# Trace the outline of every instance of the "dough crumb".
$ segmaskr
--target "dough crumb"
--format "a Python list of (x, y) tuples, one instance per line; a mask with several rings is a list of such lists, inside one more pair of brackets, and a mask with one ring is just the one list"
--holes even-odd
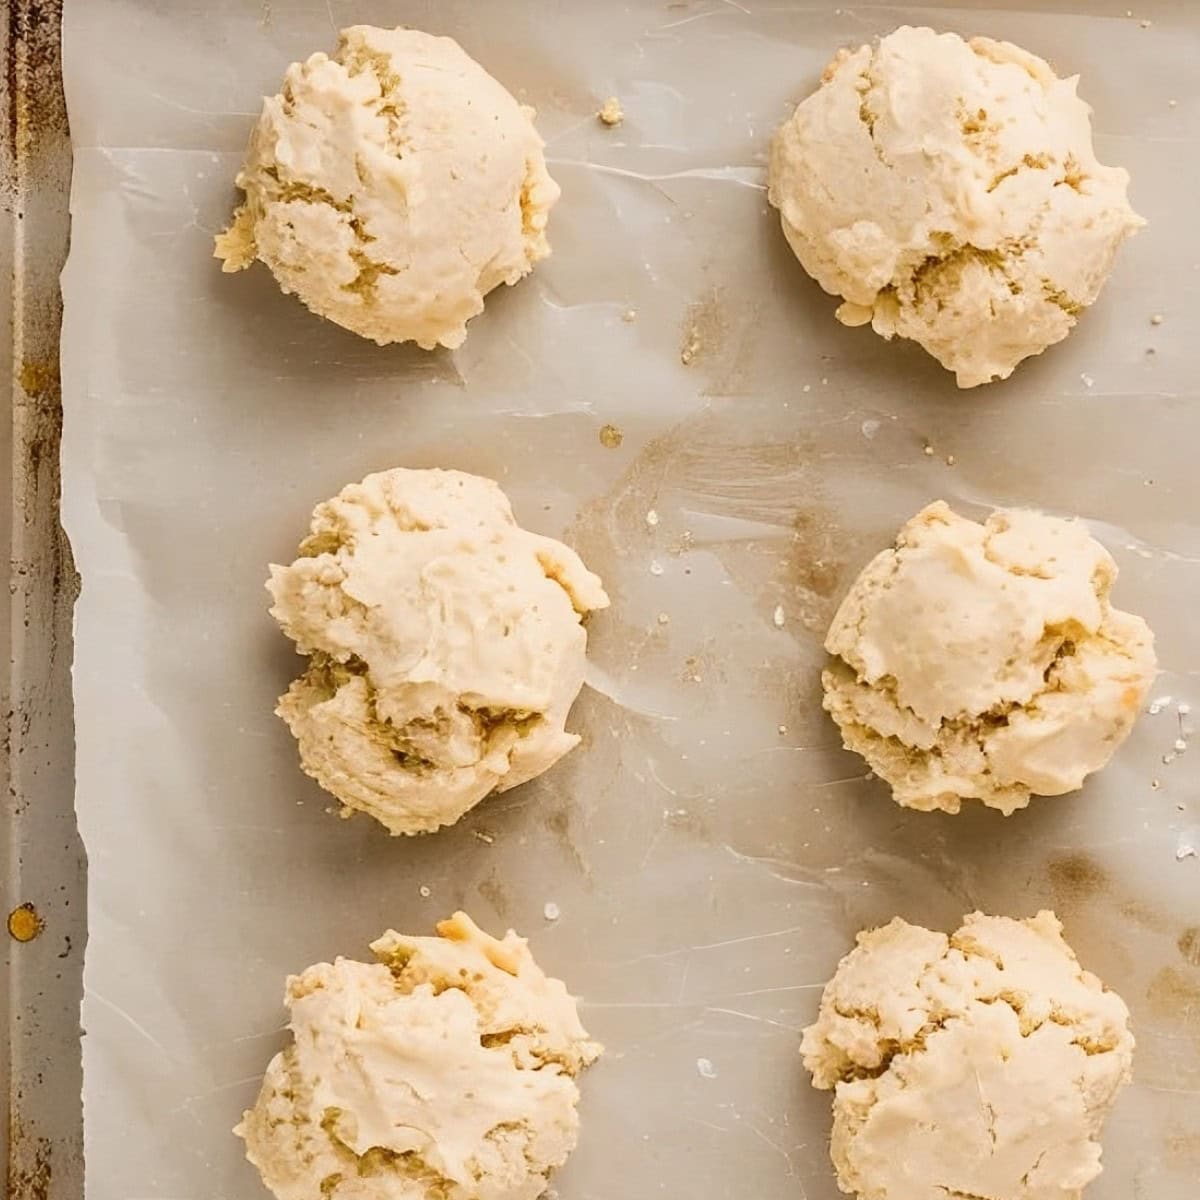
[(1008, 815), (1038, 795), (1059, 795), (1079, 789), (1088, 775), (1103, 768), (1132, 729), (1156, 676), (1153, 636), (1143, 619), (1114, 608), (1109, 597), (1117, 577), (1116, 563), (1083, 524), (1024, 510), (997, 510), (982, 525), (957, 515), (942, 501), (923, 510), (900, 530), (894, 547), (877, 555), (854, 582), (832, 621), (824, 645), (835, 661), (823, 672), (824, 706), (839, 726), (845, 746), (861, 755), (903, 807), (957, 813), (963, 800), (975, 799)]
[(542, 773), (577, 745), (580, 737), (565, 730), (566, 717), (583, 683), (587, 638), (582, 619), (609, 602), (600, 581), (567, 546), (517, 526), (506, 496), (494, 481), (456, 471), (395, 469), (370, 476), (317, 507), (295, 562), (270, 567), (271, 613), (311, 665), (280, 700), (277, 710), (298, 741), (302, 768), (350, 810), (365, 811), (397, 835), (431, 831), (454, 822), (492, 791), (505, 791)]
[(617, 96), (610, 96), (602, 105), (596, 114), (599, 120), (607, 126), (612, 127), (621, 124), (625, 115), (621, 102)]
[(431, 1200), (453, 1196), (487, 1196), (495, 1200), (529, 1200), (544, 1193), (552, 1172), (566, 1161), (578, 1138), (578, 1077), (602, 1052), (579, 1022), (577, 1003), (560, 981), (544, 975), (521, 938), (511, 931), (502, 939), (490, 937), (461, 912), (438, 925), (438, 937), (405, 936), (390, 930), (372, 944), (375, 964), (341, 959), (311, 966), (287, 981), (285, 1001), (290, 1011), (291, 1043), (269, 1063), (257, 1101), (234, 1131), (245, 1142), (246, 1154), (279, 1200), (362, 1200), (370, 1196)]
[(972, 913), (951, 937), (896, 919), (881, 928), (863, 932), (824, 990), (817, 1020), (802, 1033), (801, 1054), (817, 1088), (835, 1090), (831, 1155), (841, 1190), (867, 1200), (938, 1195), (1023, 1200), (1078, 1196), (1101, 1171), (1099, 1131), (1120, 1090), (1130, 1079), (1134, 1044), (1125, 1003), (1078, 963), (1052, 911), (1023, 920)]
[(624, 435), (620, 428), (611, 424), (604, 424), (599, 431), (599, 439), (604, 448), (613, 449), (617, 448), (622, 444)]

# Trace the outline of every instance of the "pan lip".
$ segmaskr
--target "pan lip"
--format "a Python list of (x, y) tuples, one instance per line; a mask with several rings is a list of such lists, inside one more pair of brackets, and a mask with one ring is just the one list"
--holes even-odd
[(0, 1068), (5, 1082), (6, 1112), (0, 1126), (0, 1151), (9, 1200), (79, 1200), (83, 1195), (80, 1014), (83, 954), (86, 940), (85, 861), (74, 813), (74, 738), (71, 690), (72, 618), (79, 582), (60, 520), (59, 444), (62, 416), (58, 361), (62, 305), (58, 279), (68, 248), (72, 157), (61, 73), (61, 0), (10, 0), (0, 13), (0, 55), (6, 78), (0, 89), (0, 267), (14, 286), (2, 290), (6, 312), (0, 343), (0, 374), (7, 382), (8, 417), (0, 429), (0, 474), (4, 474), (4, 533), (10, 565), (9, 587), (2, 593), (6, 619), (0, 620), (0, 714), (4, 727), (0, 750), (5, 796), (0, 838), (6, 932), (0, 983)]

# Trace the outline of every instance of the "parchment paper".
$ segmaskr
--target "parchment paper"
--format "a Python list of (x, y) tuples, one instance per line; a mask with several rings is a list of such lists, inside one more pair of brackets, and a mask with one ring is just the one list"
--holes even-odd
[[(460, 904), (497, 932), (510, 924), (529, 935), (540, 961), (585, 997), (585, 1020), (610, 1051), (584, 1081), (583, 1142), (556, 1184), (565, 1200), (668, 1196), (832, 1200), (827, 1095), (812, 1090), (797, 1058), (798, 1033), (855, 930), (896, 915), (946, 929), (974, 907), (1017, 916), (1055, 905), (1083, 961), (1126, 997), (1137, 1025), (1137, 1079), (1111, 1117), (1097, 1200), (1192, 1200), (1200, 1170), (1200, 865), (1196, 749), (1171, 761), (1182, 699), (1200, 711), (1197, 353), (1200, 12), (1191, 4), (966, 7), (738, 3), (444, 3), (73, 0), (65, 20), (67, 82), (76, 152), (63, 350), (65, 515), (84, 583), (77, 619), (78, 813), (91, 864), (84, 1048), (89, 1195), (94, 1200), (232, 1200), (264, 1194), (230, 1132), (281, 1036), (284, 975), (339, 953), (355, 957), (386, 926), (421, 932)], [(1084, 78), (1103, 159), (1127, 165), (1148, 228), (1124, 248), (1108, 291), (1070, 339), (1003, 383), (964, 394), (921, 350), (843, 328), (787, 250), (762, 188), (766, 140), (834, 52), (909, 20), (1015, 40)], [(336, 821), (271, 707), (301, 663), (265, 612), (266, 563), (289, 560), (313, 505), (367, 472), (396, 465), (449, 465), (499, 478), (528, 527), (566, 538), (604, 578), (615, 604), (591, 623), (592, 683), (571, 717), (586, 742), (540, 782), (484, 804), (453, 829), (419, 840), (391, 840), (369, 820)], [(1084, 515), (1121, 563), (1118, 604), (1145, 615), (1158, 634), (1163, 712), (1144, 719), (1114, 764), (1077, 796), (1037, 802), (1011, 819), (973, 809), (956, 818), (901, 812), (848, 754), (819, 708), (820, 635), (854, 573), (918, 507), (939, 496), (975, 515), (1002, 503)], [(554, 256), (518, 287), (494, 295), (458, 354), (377, 348), (316, 319), (277, 289), (265, 268), (223, 278), (211, 254), (252, 118), (290, 61), (334, 44), (337, 26), (408, 23), (451, 34), (538, 112), (563, 197), (551, 220)], [(625, 124), (605, 130), (591, 114), (610, 93), (624, 101)], [(624, 433), (617, 449), (600, 444), (606, 422)]]

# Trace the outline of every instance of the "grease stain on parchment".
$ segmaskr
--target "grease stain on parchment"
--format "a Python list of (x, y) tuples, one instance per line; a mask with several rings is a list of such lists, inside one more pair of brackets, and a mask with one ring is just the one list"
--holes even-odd
[(1053, 857), (1045, 868), (1056, 908), (1067, 909), (1088, 901), (1108, 890), (1111, 881), (1108, 872), (1094, 859), (1083, 852), (1070, 852)]
[(571, 820), (571, 810), (566, 806), (552, 810), (547, 814), (544, 823), (546, 829), (552, 836), (567, 857), (584, 877), (590, 879), (591, 872), (574, 838)]
[[(691, 418), (648, 443), (610, 491), (584, 508), (565, 538), (607, 583), (616, 581), (630, 559), (644, 556), (649, 566), (656, 553), (686, 558), (691, 553), (715, 555), (735, 585), (750, 595), (768, 623), (777, 607), (810, 632), (823, 633), (829, 622), (845, 570), (845, 538), (833, 511), (821, 502), (811, 460), (816, 450), (811, 439), (800, 434), (788, 440), (769, 436), (729, 403)], [(657, 514), (657, 526), (648, 529), (645, 517), (650, 510)], [(611, 612), (604, 618), (611, 624), (620, 618)]]
[(702, 367), (706, 378), (701, 393), (710, 398), (750, 395), (753, 391), (753, 373), (759, 336), (763, 324), (760, 305), (753, 302), (734, 304), (730, 299), (725, 288), (713, 285), (687, 306), (680, 329), (680, 362), (686, 367)]
[(500, 919), (507, 919), (509, 915), (510, 901), (507, 889), (494, 869), (477, 887), (478, 892), (491, 906)]
[(722, 288), (713, 287), (699, 300), (689, 305), (686, 311), (681, 333), (680, 362), (686, 366), (716, 356), (722, 351), (728, 327), (722, 303)]
[(1200, 926), (1189, 926), (1181, 932), (1176, 943), (1180, 954), (1187, 963), (1192, 966), (1200, 967)]
[(1146, 997), (1153, 1012), (1158, 1016), (1200, 1032), (1200, 981), (1171, 965), (1158, 970), (1147, 988)]
[(1183, 1130), (1177, 1128), (1164, 1137), (1164, 1147), (1167, 1164), (1173, 1167), (1200, 1167), (1200, 1132)]

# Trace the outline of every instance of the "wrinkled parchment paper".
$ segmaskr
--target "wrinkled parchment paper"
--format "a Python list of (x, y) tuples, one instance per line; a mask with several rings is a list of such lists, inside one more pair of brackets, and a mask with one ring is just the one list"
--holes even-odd
[[(1197, 747), (1171, 761), (1182, 699), (1200, 711), (1197, 350), (1200, 14), (1189, 4), (1076, 4), (914, 8), (742, 2), (629, 3), (73, 0), (65, 16), (67, 82), (76, 150), (64, 336), (66, 520), (84, 582), (77, 623), (78, 813), (91, 864), (84, 1014), (88, 1174), (91, 1200), (238, 1200), (264, 1194), (230, 1131), (281, 1039), (283, 976), (336, 953), (355, 956), (387, 925), (420, 932), (461, 904), (489, 928), (523, 930), (542, 963), (585, 997), (585, 1020), (610, 1053), (585, 1079), (583, 1141), (556, 1185), (565, 1200), (674, 1196), (830, 1200), (836, 1193), (827, 1157), (829, 1096), (812, 1090), (797, 1058), (798, 1033), (855, 930), (896, 915), (946, 929), (973, 907), (1019, 916), (1053, 904), (1084, 962), (1128, 999), (1137, 1025), (1137, 1079), (1112, 1116), (1096, 1200), (1192, 1200), (1200, 1170), (1200, 862)], [(843, 327), (789, 254), (762, 189), (766, 139), (835, 51), (908, 20), (1013, 39), (1084, 77), (1102, 158), (1127, 165), (1148, 228), (1124, 248), (1108, 291), (1071, 338), (1003, 383), (964, 394), (922, 351)], [(396, 465), (448, 465), (499, 478), (528, 527), (566, 538), (604, 578), (615, 604), (591, 623), (592, 683), (571, 717), (585, 744), (540, 782), (480, 806), (455, 828), (421, 840), (391, 840), (369, 820), (336, 821), (271, 707), (301, 663), (266, 613), (266, 563), (289, 560), (313, 504), (371, 471)], [(1010, 819), (974, 809), (956, 818), (899, 811), (839, 743), (819, 704), (820, 634), (853, 574), (920, 506), (939, 496), (975, 515), (1002, 503), (1084, 515), (1121, 564), (1117, 603), (1146, 616), (1158, 634), (1164, 704), (1081, 796), (1041, 801)], [(493, 296), (458, 354), (377, 348), (316, 319), (278, 291), (265, 268), (224, 278), (210, 254), (252, 119), (290, 61), (334, 44), (337, 26), (410, 23), (452, 35), (537, 111), (563, 197), (551, 220), (555, 256), (518, 287)], [(625, 124), (606, 130), (591, 114), (612, 93), (625, 103)], [(623, 432), (619, 448), (601, 445), (603, 424)]]

